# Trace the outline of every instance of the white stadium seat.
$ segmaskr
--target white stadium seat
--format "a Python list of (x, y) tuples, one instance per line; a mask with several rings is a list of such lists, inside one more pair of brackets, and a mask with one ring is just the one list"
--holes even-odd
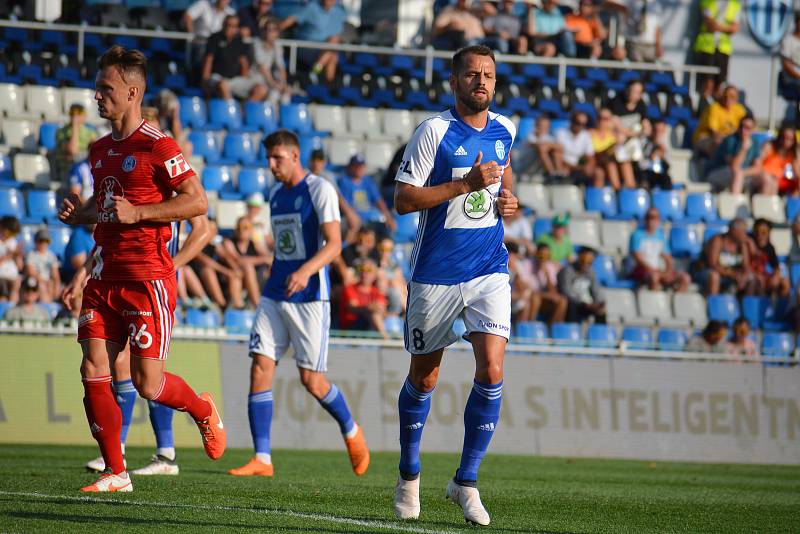
[(346, 109), (348, 128), (350, 135), (361, 135), (369, 139), (379, 137), (379, 133), (381, 128), (379, 117), (377, 112), (374, 108), (354, 107)]
[(396, 137), (406, 143), (413, 133), (417, 125), (412, 114), (407, 110), (399, 110), (387, 109), (382, 111), (382, 131), (384, 135)]
[(28, 114), (47, 119), (52, 119), (62, 117), (62, 108), (61, 95), (60, 91), (56, 88), (48, 86), (35, 86), (31, 85), (25, 87), (26, 93), (26, 106)]
[(629, 324), (638, 318), (637, 305), (635, 295), (631, 290), (625, 289), (621, 289), (605, 288), (606, 315), (607, 319), (610, 323), (622, 323)]
[(347, 135), (347, 125), (344, 107), (333, 105), (314, 105), (309, 107), (312, 117), (314, 127), (317, 131), (330, 132), (333, 136), (342, 135)]
[(598, 220), (591, 218), (583, 218), (571, 217), (569, 223), (569, 235), (573, 244), (577, 246), (588, 246), (596, 249), (600, 248), (600, 234)]
[(386, 169), (390, 163), (396, 149), (393, 142), (385, 141), (368, 141), (364, 142), (364, 155), (369, 173), (379, 169)]
[(521, 204), (531, 208), (538, 216), (549, 215), (552, 211), (550, 207), (548, 194), (547, 190), (543, 184), (539, 183), (519, 182), (515, 184), (515, 192)]
[(784, 199), (777, 195), (770, 195), (754, 194), (751, 200), (752, 204), (752, 212), (753, 218), (764, 218), (776, 224), (782, 224), (786, 222), (785, 207)]
[(51, 183), (50, 166), (46, 157), (38, 154), (29, 154), (19, 153), (14, 156), (13, 163), (15, 177), (17, 181), (27, 183), (32, 183), (38, 188), (49, 188)]
[(342, 138), (332, 137), (327, 139), (327, 151), (330, 163), (334, 165), (346, 165), (349, 161), (351, 156), (361, 151), (361, 144), (358, 140), (350, 138)]
[(638, 306), (642, 317), (653, 319), (657, 322), (659, 326), (668, 327), (688, 327), (690, 323), (688, 319), (677, 314), (673, 317), (672, 306), (669, 293), (662, 291), (652, 291), (648, 289), (640, 289), (637, 295)]
[(584, 213), (584, 202), (583, 191), (575, 185), (558, 185), (550, 187), (551, 200), (550, 204), (554, 212), (560, 213), (565, 212), (572, 214)]
[(619, 254), (623, 256), (628, 256), (630, 237), (633, 229), (630, 221), (619, 221), (603, 220), (601, 223), (601, 233), (603, 248), (609, 250), (613, 250), (615, 254)]
[(728, 192), (723, 192), (718, 194), (718, 208), (719, 214), (722, 219), (729, 220), (739, 217), (745, 219), (750, 217), (750, 208), (747, 196), (743, 194), (736, 194)]
[(24, 93), (23, 88), (14, 84), (4, 83), (0, 83), (0, 115), (3, 111), (8, 116), (20, 115), (24, 113)]
[(237, 219), (245, 215), (247, 210), (244, 202), (236, 200), (218, 200), (216, 204), (216, 220), (220, 229), (231, 229), (235, 228)]
[(4, 144), (14, 148), (18, 148), (27, 152), (36, 152), (38, 148), (38, 124), (28, 120), (6, 118), (2, 124), (2, 129)]
[(770, 234), (770, 240), (773, 245), (778, 256), (788, 256), (791, 249), (792, 236), (791, 229), (787, 228), (773, 228)]
[(702, 328), (708, 323), (706, 301), (702, 294), (694, 292), (682, 292), (673, 294), (673, 312), (675, 316), (684, 318), (690, 321), (693, 327), (698, 328)]
[(90, 89), (86, 89), (70, 87), (61, 87), (62, 103), (62, 108), (64, 115), (68, 114), (70, 106), (75, 103), (82, 104), (86, 110), (87, 116), (87, 121), (92, 124), (103, 124), (104, 120), (99, 117), (97, 109), (97, 104), (94, 98), (94, 92)]
[(413, 112), (414, 120), (415, 124), (415, 128), (425, 120), (431, 117), (439, 115), (442, 111), (422, 110)]
[(690, 168), (692, 155), (693, 155), (691, 150), (674, 148), (669, 151), (667, 157), (670, 164), (670, 175), (673, 184), (685, 184), (689, 182), (690, 176)]

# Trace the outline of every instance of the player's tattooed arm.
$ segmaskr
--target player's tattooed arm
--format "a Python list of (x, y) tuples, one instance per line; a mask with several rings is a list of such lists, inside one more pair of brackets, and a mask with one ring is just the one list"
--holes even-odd
[(299, 269), (288, 276), (286, 282), (286, 296), (290, 297), (294, 294), (305, 289), (311, 276), (318, 272), (326, 265), (330, 264), (341, 252), (341, 233), (340, 222), (337, 220), (324, 223), (320, 225), (320, 230), (325, 240), (325, 245), (313, 256), (307, 261), (301, 265)]
[(78, 194), (71, 193), (62, 201), (58, 216), (59, 220), (69, 225), (85, 225), (97, 223), (97, 207), (94, 194), (84, 203)]
[(200, 215), (204, 215), (207, 211), (207, 198), (204, 190), (197, 176), (193, 175), (186, 179), (178, 185), (175, 191), (177, 194), (164, 202), (153, 204), (132, 205), (126, 198), (119, 196), (113, 196), (114, 205), (111, 210), (115, 214), (117, 222), (125, 224), (134, 224), (140, 222), (157, 222), (164, 223), (182, 220), (187, 220)]

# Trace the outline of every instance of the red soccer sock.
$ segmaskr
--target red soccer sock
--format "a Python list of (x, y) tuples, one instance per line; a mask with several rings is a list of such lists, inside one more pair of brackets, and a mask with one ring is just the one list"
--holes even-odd
[(114, 474), (123, 473), (125, 469), (120, 438), (122, 419), (121, 411), (115, 399), (111, 383), (111, 375), (95, 378), (84, 378), (83, 383), (85, 395), (83, 400), (88, 422), (93, 436), (98, 443), (107, 468), (111, 469)]
[(211, 407), (209, 403), (199, 398), (187, 383), (180, 377), (171, 373), (165, 372), (162, 380), (161, 387), (152, 400), (179, 411), (187, 412), (197, 421), (203, 421), (211, 415)]

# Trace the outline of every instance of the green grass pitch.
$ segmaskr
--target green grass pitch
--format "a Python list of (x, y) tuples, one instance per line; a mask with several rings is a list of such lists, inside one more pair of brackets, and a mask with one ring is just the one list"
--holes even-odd
[[(565, 533), (570, 532), (800, 532), (800, 467), (747, 466), (596, 460), (581, 460), (491, 455), (483, 463), (479, 488), (493, 521), (489, 528), (467, 526), (459, 508), (443, 498), (444, 488), (458, 463), (457, 454), (423, 454), (421, 521), (403, 522), (394, 519), (391, 505), (398, 458), (396, 453), (374, 453), (369, 472), (359, 479), (351, 473), (345, 452), (276, 451), (272, 457), (277, 469), (275, 478), (238, 478), (227, 475), (226, 470), (246, 462), (250, 453), (245, 450), (229, 450), (219, 462), (208, 461), (201, 450), (179, 450), (181, 473), (178, 477), (134, 477), (134, 493), (81, 495), (77, 488), (94, 480), (82, 465), (96, 454), (96, 448), (86, 447), (0, 445), (0, 532), (175, 532), (265, 531), (294, 533), (383, 532), (437, 533), (474, 531), (514, 533), (527, 532)], [(132, 468), (144, 465), (152, 451), (145, 449), (130, 449), (126, 458)]]

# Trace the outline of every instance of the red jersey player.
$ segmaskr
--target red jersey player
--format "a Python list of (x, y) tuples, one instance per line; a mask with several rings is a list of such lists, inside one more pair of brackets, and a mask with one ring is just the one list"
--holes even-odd
[(72, 225), (96, 223), (89, 281), (84, 291), (78, 325), (78, 339), (83, 351), (81, 374), (85, 392), (84, 403), (91, 432), (99, 444), (107, 470), (96, 482), (80, 490), (88, 492), (132, 491), (132, 485), (124, 465), (120, 442), (121, 416), (111, 385), (111, 364), (129, 339), (131, 351), (131, 374), (134, 385), (142, 397), (190, 414), (198, 425), (207, 455), (213, 459), (221, 457), (225, 448), (226, 436), (220, 416), (209, 393), (197, 395), (182, 378), (165, 371), (176, 298), (174, 268), (166, 246), (171, 234), (169, 222), (188, 219), (206, 213), (207, 201), (202, 185), (173, 140), (142, 120), (141, 106), (146, 84), (146, 58), (141, 52), (114, 46), (101, 56), (96, 81), (96, 98), (100, 116), (110, 121), (111, 133), (95, 142), (90, 149), (89, 161), (92, 169), (95, 195), (82, 205), (76, 194), (64, 199), (59, 215), (60, 220)]

